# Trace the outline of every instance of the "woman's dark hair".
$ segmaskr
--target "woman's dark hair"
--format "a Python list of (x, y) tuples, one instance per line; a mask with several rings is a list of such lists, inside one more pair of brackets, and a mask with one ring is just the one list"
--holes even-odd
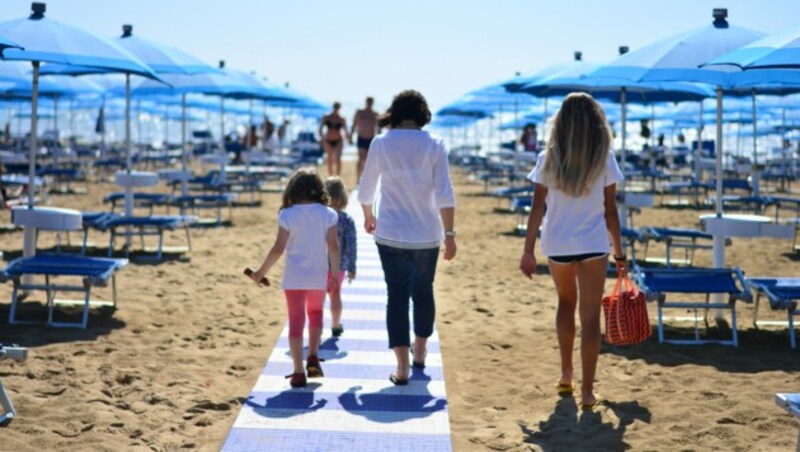
[(300, 168), (290, 178), (283, 193), (281, 210), (301, 203), (318, 203), (324, 205), (328, 204), (329, 198), (324, 186), (323, 182), (315, 168)]
[(427, 125), (431, 120), (431, 113), (423, 95), (415, 90), (405, 90), (395, 96), (390, 107), (387, 111), (379, 120), (379, 124), (383, 127), (389, 126), (395, 128), (405, 121), (414, 121), (420, 127)]

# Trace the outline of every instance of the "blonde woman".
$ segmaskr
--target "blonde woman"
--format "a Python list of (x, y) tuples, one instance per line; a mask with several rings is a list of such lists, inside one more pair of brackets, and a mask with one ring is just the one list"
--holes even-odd
[(548, 265), (558, 296), (556, 326), (561, 358), (561, 375), (556, 385), (558, 394), (568, 395), (574, 392), (572, 356), (575, 333), (575, 311), (577, 306), (581, 323), (581, 360), (582, 364), (581, 407), (589, 410), (599, 403), (593, 387), (600, 345), (600, 313), (610, 242), (613, 248), (617, 272), (624, 275), (627, 271), (627, 258), (621, 245), (620, 224), (615, 202), (616, 184), (624, 179), (610, 148), (612, 139), (611, 130), (601, 106), (590, 95), (574, 93), (566, 97), (552, 124), (552, 131), (545, 151), (538, 156), (535, 168), (528, 176), (536, 185), (520, 267), (523, 274), (529, 278), (536, 272), (537, 263), (534, 253), (537, 232), (542, 224), (541, 239), (542, 254), (548, 257)]

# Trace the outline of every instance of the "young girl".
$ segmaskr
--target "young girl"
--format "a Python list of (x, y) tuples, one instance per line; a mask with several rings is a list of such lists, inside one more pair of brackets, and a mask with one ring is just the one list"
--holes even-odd
[[(306, 386), (306, 373), (302, 366), (303, 336), (306, 310), (309, 320), (309, 339), (306, 369), (309, 378), (323, 377), (318, 352), (320, 343), (328, 264), (330, 256), (330, 271), (338, 275), (340, 258), (337, 237), (337, 212), (326, 206), (329, 200), (321, 179), (314, 169), (299, 169), (290, 179), (284, 191), (282, 205), (278, 219), (279, 227), (276, 240), (259, 269), (250, 276), (258, 283), (286, 250), (286, 260), (283, 281), (283, 288), (286, 296), (289, 320), (289, 341), (294, 370), (288, 377), (293, 388)], [(327, 291), (338, 292), (340, 283), (336, 277), (327, 281)]]
[[(344, 279), (346, 270), (348, 280), (352, 281), (356, 275), (356, 232), (354, 220), (344, 210), (348, 203), (348, 191), (341, 178), (336, 176), (326, 178), (325, 187), (330, 199), (329, 204), (338, 213), (338, 239), (340, 250), (340, 273), (329, 272), (328, 279), (338, 279), (339, 288)], [(341, 322), (342, 304), (340, 290), (330, 291), (332, 323), (332, 336), (340, 337), (344, 330)]]
[(581, 342), (582, 382), (581, 386), (582, 408), (590, 409), (597, 404), (598, 397), (592, 392), (600, 344), (600, 312), (610, 241), (613, 247), (617, 273), (625, 275), (627, 268), (620, 237), (620, 222), (615, 203), (616, 184), (624, 179), (610, 148), (612, 140), (611, 130), (601, 106), (590, 95), (574, 93), (566, 97), (554, 121), (546, 150), (538, 156), (535, 168), (528, 176), (536, 185), (520, 269), (525, 276), (532, 278), (537, 266), (534, 250), (538, 230), (544, 216), (541, 238), (543, 254), (548, 257), (548, 265), (558, 296), (556, 327), (561, 357), (561, 376), (556, 385), (558, 394), (570, 394), (574, 391), (573, 382), (572, 352), (575, 335), (575, 310), (578, 305), (582, 331)]

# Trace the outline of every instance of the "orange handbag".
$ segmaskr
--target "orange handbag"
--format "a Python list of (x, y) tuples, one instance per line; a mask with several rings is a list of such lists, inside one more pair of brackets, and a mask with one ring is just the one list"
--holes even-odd
[(618, 278), (610, 295), (603, 298), (602, 303), (605, 321), (605, 339), (609, 344), (618, 345), (636, 344), (646, 340), (652, 335), (646, 303), (645, 295), (626, 276)]

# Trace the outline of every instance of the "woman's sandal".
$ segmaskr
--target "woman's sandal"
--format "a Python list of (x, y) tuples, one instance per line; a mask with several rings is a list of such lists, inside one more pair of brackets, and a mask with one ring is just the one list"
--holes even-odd
[(602, 405), (604, 401), (600, 395), (595, 395), (595, 401), (592, 403), (584, 403), (582, 400), (580, 405), (582, 410), (587, 411), (592, 411)]
[[(412, 364), (414, 368), (423, 369), (425, 368), (425, 363), (424, 359), (427, 354), (427, 350), (423, 355), (423, 360), (421, 361), (412, 360)], [(414, 348), (409, 348), (410, 352), (412, 356), (415, 356), (413, 349)]]
[(320, 362), (325, 360), (320, 359), (314, 355), (309, 355), (307, 358), (306, 370), (309, 378), (318, 378), (325, 377), (321, 367)]
[(298, 373), (293, 373), (285, 377), (290, 380), (290, 386), (293, 388), (301, 388), (307, 386), (307, 381), (305, 373), (300, 372)]
[(403, 386), (408, 384), (409, 380), (408, 378), (402, 379), (403, 378), (399, 378), (393, 373), (391, 373), (389, 379), (394, 385), (399, 386)]
[(568, 395), (572, 395), (573, 394), (575, 389), (573, 384), (572, 383), (566, 384), (564, 384), (559, 381), (558, 380), (555, 386), (558, 395), (562, 395), (563, 396)]
[(331, 332), (333, 337), (339, 337), (343, 334), (344, 330), (343, 325), (341, 325), (337, 327), (335, 326), (331, 328)]

